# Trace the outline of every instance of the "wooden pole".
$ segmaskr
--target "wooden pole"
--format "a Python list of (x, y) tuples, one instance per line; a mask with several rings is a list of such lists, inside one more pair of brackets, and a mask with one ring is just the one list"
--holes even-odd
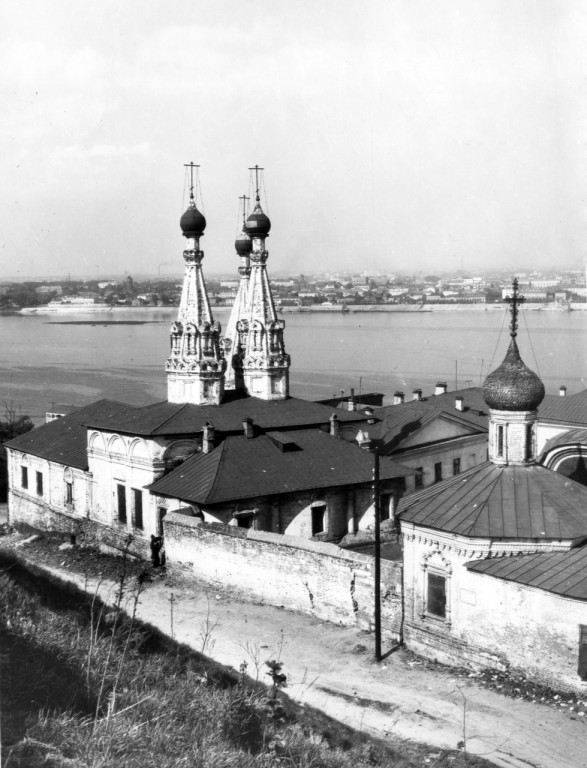
[(375, 654), (375, 661), (380, 662), (382, 657), (381, 650), (381, 607), (380, 584), (381, 558), (380, 523), (381, 518), (380, 507), (380, 503), (379, 452), (377, 447), (374, 452), (374, 466), (373, 470), (374, 480), (373, 486), (374, 490), (375, 535), (374, 594)]

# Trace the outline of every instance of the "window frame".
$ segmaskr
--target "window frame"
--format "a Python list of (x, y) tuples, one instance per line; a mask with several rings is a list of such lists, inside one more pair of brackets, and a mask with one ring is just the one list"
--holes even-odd
[(434, 483), (442, 482), (443, 478), (443, 462), (434, 462)]
[(424, 467), (416, 467), (415, 469), (418, 474), (415, 475), (414, 481), (414, 485), (415, 489), (419, 489), (424, 487)]
[(133, 488), (133, 527), (139, 530), (144, 530), (144, 520), (143, 493), (142, 489)]
[(40, 470), (36, 470), (36, 494), (41, 497), (43, 496), (44, 490), (43, 474)]
[(126, 486), (121, 483), (117, 483), (116, 487), (117, 509), (117, 522), (122, 525), (126, 525), (128, 520), (126, 493)]
[[(321, 500), (312, 503), (311, 508), (311, 524), (312, 536), (316, 536), (325, 533), (327, 529), (326, 523), (327, 503)], [(320, 527), (319, 531), (318, 529), (317, 522), (319, 522)], [(320, 518), (317, 517), (320, 513)]]
[(459, 475), (461, 472), (461, 459), (460, 457), (456, 457), (454, 458), (453, 459), (453, 476)]
[(29, 489), (28, 466), (22, 465), (21, 463), (21, 488), (27, 490)]
[[(427, 571), (426, 578), (427, 582), (426, 587), (426, 614), (440, 620), (445, 621), (447, 617), (447, 576), (433, 569)], [(433, 608), (432, 601), (435, 600), (434, 593), (441, 586), (442, 594), (442, 612), (436, 612)], [(436, 579), (436, 587), (431, 582)]]
[(69, 506), (73, 506), (73, 481), (64, 480), (65, 490), (65, 504)]

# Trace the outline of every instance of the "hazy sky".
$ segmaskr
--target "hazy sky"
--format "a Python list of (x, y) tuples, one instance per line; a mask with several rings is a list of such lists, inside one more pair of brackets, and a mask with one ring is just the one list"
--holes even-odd
[(268, 205), (273, 227), (268, 243), (270, 272), (474, 268), (495, 265), (522, 268), (555, 264), (584, 265), (587, 253), (586, 169), (587, 89), (587, 3), (583, 0), (286, 0), (148, 1), (3, 0), (0, 9), (0, 276), (181, 272), (183, 242), (177, 223), (186, 203), (183, 163), (201, 163), (201, 182), (208, 227), (203, 241), (205, 272), (234, 271), (238, 197), (249, 189), (249, 165), (264, 165)]

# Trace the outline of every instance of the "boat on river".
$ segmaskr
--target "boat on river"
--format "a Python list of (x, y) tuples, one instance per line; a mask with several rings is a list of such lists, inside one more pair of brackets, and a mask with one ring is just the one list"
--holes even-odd
[(61, 314), (96, 313), (107, 312), (113, 309), (112, 305), (102, 301), (97, 301), (93, 298), (89, 297), (71, 296), (67, 296), (59, 299), (54, 299), (47, 304), (33, 307), (24, 307), (20, 310), (20, 314), (33, 315), (46, 315)]

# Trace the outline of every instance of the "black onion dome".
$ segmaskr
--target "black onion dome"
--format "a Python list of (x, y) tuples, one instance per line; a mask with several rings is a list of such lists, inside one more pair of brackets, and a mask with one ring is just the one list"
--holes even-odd
[(182, 216), (180, 220), (180, 226), (185, 237), (198, 237), (203, 235), (206, 225), (206, 220), (202, 213), (201, 214), (192, 202), (188, 208)]
[(509, 347), (501, 365), (487, 376), (482, 387), (482, 394), (489, 408), (497, 410), (510, 411), (534, 411), (542, 401), (545, 395), (545, 388), (539, 376), (528, 368), (521, 359), (516, 341), (513, 337)]
[(236, 239), (235, 243), (235, 247), (236, 251), (239, 256), (245, 256), (251, 253), (252, 249), (252, 242), (251, 238), (247, 232), (243, 230)]
[(267, 236), (271, 227), (271, 222), (267, 215), (263, 212), (258, 201), (253, 211), (247, 219), (245, 224), (246, 232), (252, 237)]

